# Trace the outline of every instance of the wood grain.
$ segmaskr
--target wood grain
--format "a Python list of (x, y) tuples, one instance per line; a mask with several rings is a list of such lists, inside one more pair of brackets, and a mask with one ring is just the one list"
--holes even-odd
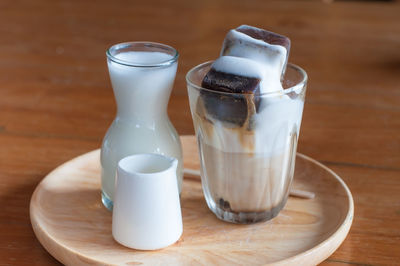
[[(317, 264), (334, 252), (348, 234), (353, 218), (353, 200), (350, 192), (342, 180), (327, 168), (313, 160), (302, 155), (297, 155), (294, 188), (312, 191), (316, 194), (316, 198), (306, 200), (291, 197), (279, 215), (271, 221), (250, 225), (237, 225), (218, 220), (206, 205), (202, 191), (199, 177), (184, 180), (181, 200), (184, 232), (180, 240), (175, 244), (162, 250), (151, 252), (132, 250), (115, 243), (111, 235), (111, 213), (107, 211), (100, 201), (101, 188), (100, 177), (99, 149), (78, 157), (60, 166), (53, 171), (38, 185), (31, 199), (30, 214), (32, 225), (36, 235), (42, 244), (55, 258), (68, 265), (84, 265), (95, 264), (118, 265), (143, 264), (148, 265), (191, 265), (196, 264), (241, 265), (248, 264), (255, 265), (278, 264), (282, 265)], [(198, 165), (197, 145), (194, 136), (183, 136), (182, 140), (185, 157), (185, 167)]]
[(35, 187), (52, 169), (75, 156), (100, 147), (101, 141), (115, 114), (115, 105), (106, 67), (105, 50), (114, 43), (131, 40), (146, 40), (168, 43), (180, 51), (179, 69), (168, 110), (172, 121), (180, 134), (194, 134), (186, 93), (185, 74), (193, 66), (216, 57), (226, 31), (243, 23), (266, 28), (289, 36), (292, 40), (291, 61), (305, 68), (310, 78), (298, 148), (299, 151), (326, 164), (341, 175), (353, 193), (355, 204), (355, 218), (350, 234), (341, 246), (325, 263), (331, 265), (391, 265), (400, 261), (400, 127), (400, 52), (400, 1), (335, 1), (329, 5), (321, 1), (297, 1), (293, 0), (273, 1), (255, 0), (249, 1), (227, 0), (185, 1), (181, 0), (163, 1), (158, 0), (140, 1), (77, 1), (23, 0), (19, 1), (3, 0), (0, 4), (0, 202), (0, 265), (53, 265), (57, 263), (36, 240), (29, 221), (29, 201)]

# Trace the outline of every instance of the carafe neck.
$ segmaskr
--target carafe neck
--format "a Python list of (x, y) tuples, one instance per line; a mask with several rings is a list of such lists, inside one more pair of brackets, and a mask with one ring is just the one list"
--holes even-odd
[(166, 115), (167, 107), (177, 68), (177, 64), (175, 63), (167, 67), (155, 68), (126, 68), (120, 69), (119, 66), (110, 67), (110, 76), (117, 105), (117, 114), (120, 118), (127, 119), (131, 117), (139, 117), (141, 120), (152, 119)]
[(134, 88), (130, 90), (122, 91), (124, 90), (114, 89), (115, 98), (117, 103), (117, 116), (121, 119), (128, 120), (132, 119), (149, 120), (153, 120), (167, 115), (167, 108), (171, 90), (171, 87), (160, 90), (155, 94), (147, 93)]

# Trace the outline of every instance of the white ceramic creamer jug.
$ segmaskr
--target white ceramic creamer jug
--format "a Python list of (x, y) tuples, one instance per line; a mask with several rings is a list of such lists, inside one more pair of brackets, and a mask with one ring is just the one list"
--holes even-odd
[(120, 161), (118, 165), (115, 190), (112, 229), (112, 233), (115, 240), (125, 246), (136, 249), (145, 250), (153, 250), (163, 248), (176, 242), (180, 237), (182, 233), (182, 219), (178, 188), (177, 184), (176, 171), (178, 163), (177, 159), (156, 154), (136, 154), (125, 158)]

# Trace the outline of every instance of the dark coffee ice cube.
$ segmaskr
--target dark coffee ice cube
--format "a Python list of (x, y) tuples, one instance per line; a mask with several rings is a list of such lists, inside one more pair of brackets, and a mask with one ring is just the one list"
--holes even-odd
[(224, 41), (220, 56), (231, 56), (242, 57), (258, 61), (277, 69), (277, 72), (282, 78), (285, 71), (290, 49), (290, 39), (282, 35), (265, 30), (250, 26), (244, 25), (229, 31)]
[(287, 55), (289, 54), (290, 48), (290, 39), (285, 36), (269, 31), (250, 26), (244, 25), (241, 26), (237, 28), (236, 27), (236, 31), (243, 33), (255, 39), (261, 40), (267, 43), (275, 45), (280, 45), (285, 47), (287, 51)]
[(258, 95), (271, 92), (276, 92), (282, 90), (281, 82), (286, 66), (290, 48), (290, 41), (287, 37), (265, 30), (245, 25), (242, 25), (236, 29), (229, 31), (224, 41), (220, 57), (213, 64), (211, 69), (206, 75), (202, 83), (202, 87), (211, 90), (226, 93), (224, 94), (201, 91), (201, 100), (200, 105), (206, 118), (208, 117), (211, 122), (214, 119), (232, 124), (235, 126), (244, 127), (249, 130), (253, 127), (252, 118), (255, 113), (259, 112), (261, 97), (257, 97)]
[[(221, 92), (223, 93), (215, 93), (204, 90), (202, 90), (200, 95), (207, 115), (214, 119), (225, 122), (241, 127), (248, 121), (249, 127), (251, 126), (250, 116), (258, 111), (259, 103), (259, 97), (254, 97), (260, 94), (260, 84), (262, 78), (257, 63), (252, 62), (243, 58), (227, 57), (223, 56), (216, 60), (209, 72), (207, 73), (202, 82), (202, 87), (212, 91)], [(241, 71), (244, 73), (238, 74), (236, 63), (247, 70)]]
[(241, 76), (216, 70), (217, 69), (211, 68), (204, 78), (202, 83), (202, 87), (208, 89), (222, 92), (233, 93), (259, 93), (260, 83), (260, 78), (252, 77)]

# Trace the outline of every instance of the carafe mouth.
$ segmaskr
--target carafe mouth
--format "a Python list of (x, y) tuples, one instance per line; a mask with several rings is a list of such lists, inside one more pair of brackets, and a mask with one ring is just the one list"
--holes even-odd
[[(163, 44), (154, 42), (141, 41), (139, 42), (127, 42), (116, 44), (110, 47), (106, 52), (107, 58), (112, 61), (119, 64), (131, 67), (140, 67), (153, 68), (166, 67), (171, 65), (177, 62), (179, 55), (178, 51), (174, 48), (168, 45)], [(151, 62), (145, 62), (132, 60), (128, 60), (122, 59), (117, 57), (118, 54), (127, 52), (157, 52), (166, 54), (171, 56), (169, 58)]]

